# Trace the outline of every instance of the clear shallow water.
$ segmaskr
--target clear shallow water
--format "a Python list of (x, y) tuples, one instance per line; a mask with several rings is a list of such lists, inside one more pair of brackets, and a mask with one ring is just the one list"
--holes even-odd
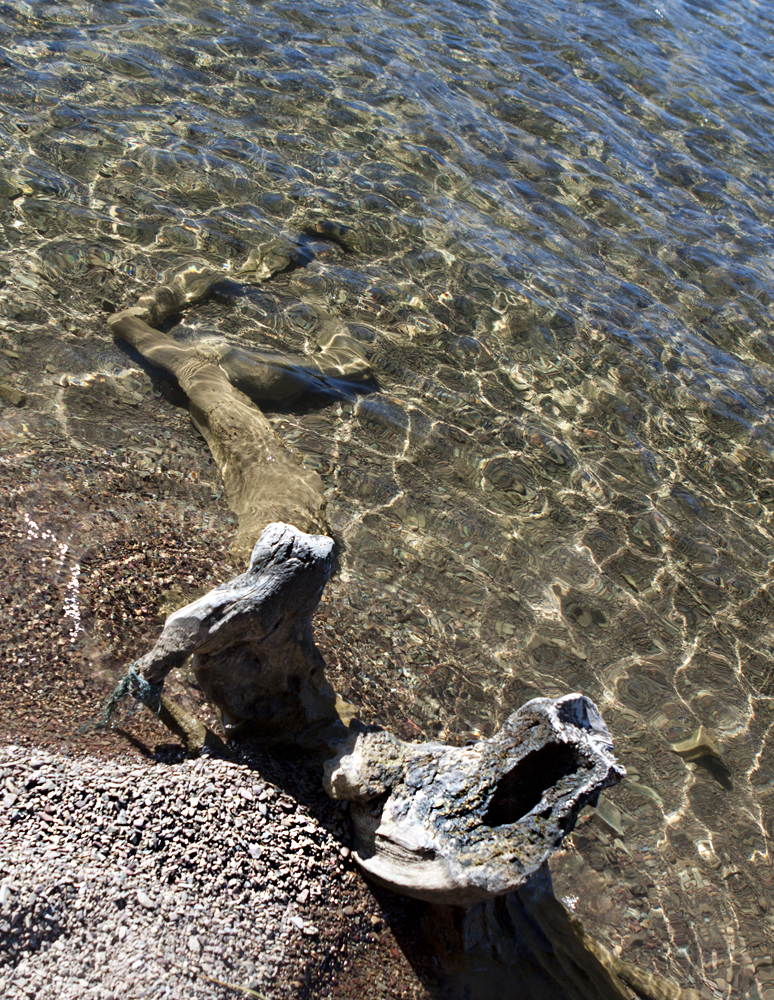
[[(326, 217), (353, 227), (349, 249), (316, 244), (306, 264), (255, 289), (239, 287), (187, 315), (176, 332), (294, 351), (314, 350), (316, 330), (329, 315), (345, 323), (369, 355), (380, 390), (357, 401), (315, 404), (273, 414), (278, 431), (329, 484), (329, 516), (343, 563), (320, 616), (337, 687), (404, 735), (463, 740), (493, 729), (526, 698), (581, 689), (600, 704), (630, 778), (607, 797), (616, 809), (583, 821), (554, 882), (590, 928), (637, 963), (714, 996), (774, 997), (772, 922), (772, 554), (774, 369), (771, 164), (774, 147), (772, 15), (765, 4), (449, 3), (439, 5), (326, 3), (6, 4), (0, 7), (0, 270), (1, 444), (16, 544), (6, 550), (6, 572), (40, 577), (62, 666), (80, 655), (120, 662), (145, 636), (145, 612), (174, 586), (174, 541), (189, 536), (218, 548), (231, 527), (205, 447), (137, 359), (113, 343), (103, 318), (194, 257), (233, 271), (266, 238), (298, 245), (303, 231)], [(669, 748), (703, 724), (718, 742), (722, 759), (689, 766)], [(140, 625), (104, 611), (90, 574), (103, 564)], [(164, 594), (147, 568), (140, 600), (127, 538), (162, 552)], [(193, 588), (215, 570), (202, 554), (179, 577)], [(104, 488), (107, 468), (126, 470), (127, 493)]]

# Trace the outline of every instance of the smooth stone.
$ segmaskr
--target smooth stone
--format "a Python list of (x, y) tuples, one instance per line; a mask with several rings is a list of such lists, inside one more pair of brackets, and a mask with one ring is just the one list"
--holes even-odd
[(367, 249), (368, 240), (365, 234), (336, 220), (326, 219), (321, 219), (308, 224), (305, 228), (310, 235), (318, 235), (330, 240), (338, 245), (348, 253), (360, 253)]
[(0, 399), (12, 406), (19, 408), (25, 405), (27, 398), (26, 394), (22, 391), (6, 383), (0, 383)]

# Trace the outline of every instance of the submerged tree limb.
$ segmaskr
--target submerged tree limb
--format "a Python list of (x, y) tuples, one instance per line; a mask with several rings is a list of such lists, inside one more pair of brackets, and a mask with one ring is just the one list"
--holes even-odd
[(245, 562), (263, 528), (271, 522), (280, 520), (297, 525), (303, 531), (324, 531), (324, 502), (322, 481), (316, 472), (303, 468), (290, 455), (259, 408), (242, 392), (233, 386), (224, 372), (194, 347), (180, 344), (167, 334), (151, 328), (129, 309), (108, 318), (111, 329), (134, 347), (150, 362), (170, 372), (188, 397), (191, 418), (209, 446), (223, 478), (229, 505), (238, 516), (238, 529), (231, 546), (235, 557)]
[[(325, 530), (323, 484), (318, 474), (295, 461), (253, 399), (288, 402), (307, 392), (340, 392), (348, 386), (350, 393), (370, 375), (370, 368), (358, 344), (331, 319), (324, 323), (318, 340), (319, 354), (303, 359), (237, 347), (221, 341), (184, 344), (155, 327), (207, 296), (224, 277), (222, 272), (194, 263), (140, 298), (136, 305), (107, 317), (112, 331), (133, 346), (147, 361), (173, 375), (188, 398), (191, 418), (206, 441), (221, 472), (230, 508), (238, 515), (238, 528), (231, 547), (235, 560), (244, 565), (264, 527), (275, 520), (291, 523), (307, 533)], [(262, 278), (287, 265), (288, 255), (272, 244), (244, 268)]]

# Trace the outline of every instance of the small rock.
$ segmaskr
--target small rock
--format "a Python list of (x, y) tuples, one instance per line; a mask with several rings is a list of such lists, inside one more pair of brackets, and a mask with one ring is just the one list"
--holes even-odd
[(12, 792), (8, 792), (5, 796), (3, 800), (3, 807), (7, 809), (11, 808), (16, 802), (18, 798), (17, 794)]
[(0, 398), (11, 405), (18, 407), (24, 406), (27, 398), (24, 392), (6, 383), (0, 383)]
[(8, 885), (3, 885), (0, 888), (0, 905), (4, 905), (9, 900), (11, 895), (11, 891)]
[(148, 909), (155, 909), (157, 904), (151, 897), (142, 890), (140, 888), (137, 892), (136, 897), (141, 906)]
[(319, 930), (315, 925), (311, 924), (305, 924), (302, 929), (302, 933), (306, 936), (315, 936), (319, 934)]
[(298, 893), (296, 900), (299, 904), (305, 904), (309, 897), (309, 892), (308, 888), (304, 888), (301, 892)]
[(352, 916), (355, 914), (355, 910), (353, 906), (348, 905), (343, 908), (343, 914), (346, 916)]
[(201, 946), (197, 936), (192, 934), (188, 939), (187, 945), (189, 950), (190, 951), (196, 954), (199, 954), (201, 950)]

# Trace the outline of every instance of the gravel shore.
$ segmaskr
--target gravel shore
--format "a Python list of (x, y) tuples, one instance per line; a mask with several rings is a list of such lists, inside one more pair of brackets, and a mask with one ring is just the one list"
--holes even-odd
[[(386, 916), (377, 899), (350, 864), (348, 847), (349, 822), (339, 805), (326, 799), (314, 772), (269, 761), (256, 751), (239, 751), (232, 761), (207, 757), (194, 761), (172, 753), (169, 760), (148, 760), (129, 753), (114, 759), (0, 743), (0, 995), (10, 999), (49, 996), (58, 1000), (260, 996), (266, 998), (347, 996), (367, 990), (367, 996), (418, 998), (428, 995), (398, 946), (388, 924), (402, 919), (397, 909)], [(386, 906), (399, 909), (403, 902), (393, 898)]]

